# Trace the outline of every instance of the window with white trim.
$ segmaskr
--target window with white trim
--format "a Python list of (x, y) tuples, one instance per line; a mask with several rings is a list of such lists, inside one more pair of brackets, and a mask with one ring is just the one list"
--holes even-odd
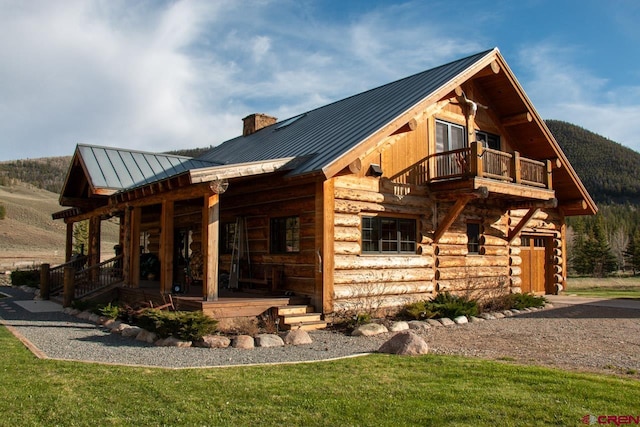
[(436, 152), (439, 153), (461, 149), (466, 147), (465, 127), (463, 126), (439, 120), (436, 120)]

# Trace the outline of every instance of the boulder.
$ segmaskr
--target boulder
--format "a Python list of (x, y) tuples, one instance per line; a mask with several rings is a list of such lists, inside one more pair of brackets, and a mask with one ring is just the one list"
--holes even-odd
[(489, 313), (481, 313), (479, 317), (485, 320), (495, 320), (496, 318), (493, 314)]
[(483, 318), (474, 316), (470, 316), (469, 319), (469, 323), (477, 323), (485, 321)]
[(157, 334), (153, 332), (151, 332), (143, 329), (137, 334), (135, 339), (139, 341), (145, 342), (150, 344), (155, 342), (157, 339)]
[(238, 335), (232, 339), (232, 347), (236, 348), (245, 349), (250, 349), (255, 347), (254, 338), (248, 335)]
[(121, 335), (125, 337), (136, 337), (143, 329), (137, 326), (130, 326), (127, 328), (123, 328), (121, 331)]
[(506, 317), (503, 313), (499, 312), (496, 312), (494, 313), (493, 314), (496, 319), (501, 319)]
[(122, 333), (122, 331), (128, 328), (131, 328), (131, 326), (125, 323), (121, 323), (115, 322), (113, 326), (112, 324), (111, 332), (114, 333)]
[(391, 332), (395, 332), (404, 331), (409, 329), (409, 324), (405, 321), (395, 321), (397, 322), (392, 322), (388, 329)]
[(455, 325), (455, 322), (452, 320), (448, 318), (444, 317), (437, 320), (444, 326), (451, 326)]
[(255, 347), (280, 347), (284, 346), (284, 342), (280, 336), (273, 334), (260, 334), (255, 337)]
[(354, 336), (371, 336), (380, 334), (388, 332), (388, 329), (383, 325), (375, 323), (369, 323), (367, 324), (361, 325), (355, 328), (351, 335)]
[(420, 355), (427, 354), (429, 350), (427, 343), (421, 337), (410, 331), (403, 331), (395, 335), (387, 341), (379, 348), (378, 352), (382, 353), (402, 355)]
[(410, 330), (426, 330), (431, 328), (431, 326), (425, 321), (414, 320), (407, 322)]
[(193, 344), (191, 341), (184, 341), (179, 339), (172, 336), (169, 337), (161, 340), (156, 341), (155, 345), (159, 346), (172, 347), (189, 347)]
[(283, 334), (282, 338), (286, 345), (301, 345), (314, 343), (311, 338), (307, 331), (300, 329), (295, 330), (290, 330)]
[(93, 314), (87, 311), (82, 311), (77, 314), (76, 317), (83, 320), (88, 320), (91, 316)]
[(219, 335), (208, 335), (203, 337), (201, 341), (194, 342), (194, 346), (198, 347), (207, 348), (226, 348), (230, 346), (231, 340), (227, 337)]
[(94, 313), (92, 313), (88, 318), (89, 321), (93, 323), (99, 323), (100, 316)]
[(455, 324), (465, 324), (469, 323), (469, 322), (466, 316), (459, 316), (453, 319), (453, 320)]
[(441, 326), (442, 326), (442, 323), (435, 319), (427, 319), (426, 321), (429, 325), (434, 327)]

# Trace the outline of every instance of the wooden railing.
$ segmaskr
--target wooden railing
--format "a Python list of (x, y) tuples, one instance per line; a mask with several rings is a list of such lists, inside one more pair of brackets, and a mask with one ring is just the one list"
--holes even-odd
[(87, 257), (77, 257), (76, 259), (52, 268), (47, 264), (42, 265), (40, 284), (41, 292), (46, 300), (50, 295), (62, 292), (65, 303), (70, 303), (71, 300), (80, 298), (90, 293), (122, 281), (123, 277), (123, 272), (122, 265), (123, 255), (118, 256), (86, 268)]
[(470, 147), (434, 154), (423, 159), (393, 177), (392, 181), (399, 184), (416, 185), (476, 177), (488, 178), (513, 183), (543, 188), (552, 189), (551, 176), (551, 161), (539, 161), (520, 157), (518, 152), (511, 153), (485, 148), (480, 144), (473, 142)]

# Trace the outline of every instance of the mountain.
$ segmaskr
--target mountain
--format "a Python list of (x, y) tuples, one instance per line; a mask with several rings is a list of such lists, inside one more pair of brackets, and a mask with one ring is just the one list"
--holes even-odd
[[(563, 121), (547, 120), (546, 123), (591, 195), (598, 204), (621, 204), (628, 203), (640, 205), (640, 153), (583, 128)], [(17, 180), (29, 183), (35, 186), (58, 194), (62, 188), (71, 157), (65, 156), (4, 162), (0, 162), (0, 185), (8, 185)], [(196, 157), (210, 148), (196, 148), (168, 152), (170, 154)]]
[(628, 203), (640, 206), (640, 153), (578, 126), (561, 121), (547, 120), (546, 123), (589, 192), (597, 203), (614, 204), (621, 204)]

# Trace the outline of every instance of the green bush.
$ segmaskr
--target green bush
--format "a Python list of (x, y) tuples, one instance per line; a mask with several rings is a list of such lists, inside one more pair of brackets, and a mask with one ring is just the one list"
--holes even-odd
[(460, 316), (474, 316), (478, 314), (479, 308), (477, 302), (466, 297), (454, 295), (447, 292), (439, 293), (433, 300), (415, 302), (404, 306), (399, 315), (403, 318), (421, 320), (437, 317), (441, 318), (446, 317), (453, 319)]
[(439, 314), (435, 311), (433, 311), (433, 307), (430, 305), (430, 301), (418, 301), (416, 302), (407, 304), (403, 307), (399, 313), (399, 317), (406, 319), (413, 320), (423, 320), (436, 317)]
[(25, 285), (30, 287), (39, 288), (40, 274), (39, 270), (19, 270), (11, 272), (11, 281), (12, 285), (17, 287)]
[(211, 318), (200, 311), (195, 311), (191, 312), (187, 311), (166, 311), (154, 309), (145, 309), (137, 318), (137, 325), (147, 330), (154, 332), (159, 336), (163, 338), (171, 336), (188, 341), (197, 341), (210, 334), (216, 331), (217, 321)]
[(448, 292), (443, 293), (439, 293), (431, 302), (432, 307), (439, 315), (439, 317), (447, 317), (453, 319), (460, 316), (477, 316), (479, 309), (477, 301), (469, 299), (468, 297), (455, 295)]
[(4, 220), (6, 216), (6, 209), (4, 205), (0, 204), (0, 220)]
[(486, 312), (519, 309), (519, 310), (530, 307), (543, 307), (546, 303), (546, 299), (541, 296), (537, 296), (527, 293), (518, 293), (516, 294), (508, 294), (485, 301), (482, 306), (481, 311)]
[(116, 305), (114, 305), (110, 303), (106, 304), (108, 305), (102, 305), (98, 306), (96, 310), (99, 315), (110, 318), (111, 319), (117, 319), (121, 314), (121, 308)]

